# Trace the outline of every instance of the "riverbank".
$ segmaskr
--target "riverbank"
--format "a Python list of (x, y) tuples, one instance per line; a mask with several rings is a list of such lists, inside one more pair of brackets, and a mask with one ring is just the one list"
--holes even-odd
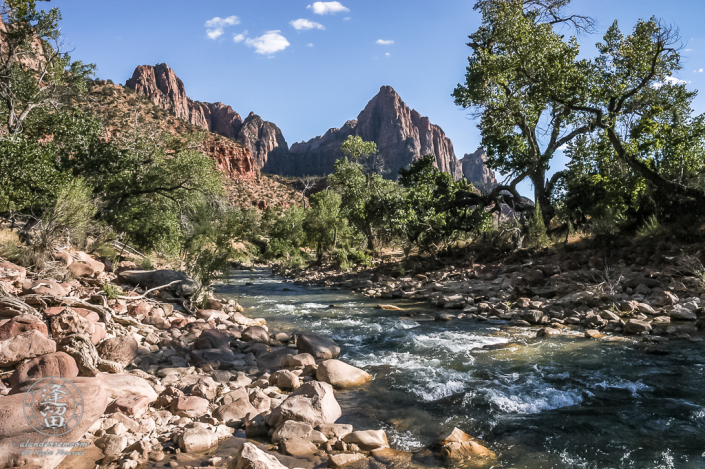
[(606, 334), (644, 335), (646, 340), (657, 338), (658, 342), (676, 339), (699, 338), (699, 330), (705, 328), (705, 271), (702, 262), (705, 252), (700, 246), (674, 246), (649, 252), (649, 246), (628, 245), (621, 248), (544, 251), (540, 252), (522, 251), (498, 258), (492, 262), (476, 263), (477, 254), (457, 256), (453, 259), (418, 259), (384, 264), (376, 268), (354, 272), (340, 272), (332, 268), (297, 271), (280, 271), (302, 285), (344, 288), (381, 300), (404, 299), (427, 302), (438, 308), (436, 319), (442, 321), (465, 319), (484, 321), (495, 318), (520, 327), (542, 326), (536, 334), (540, 337), (560, 335), (564, 330), (582, 330), (589, 338), (599, 338)]
[[(64, 265), (49, 278), (2, 260), (0, 267), (0, 311), (3, 317), (0, 327), (0, 358), (3, 371), (0, 404), (4, 421), (14, 425), (0, 425), (0, 438), (11, 445), (2, 448), (2, 461), (52, 468), (101, 467), (115, 468), (207, 466), (237, 468), (253, 467), (335, 467), (354, 462), (359, 468), (412, 460), (413, 454), (391, 449), (384, 429), (357, 429), (348, 424), (336, 424), (343, 414), (335, 396), (340, 390), (362, 386), (372, 378), (367, 372), (336, 359), (341, 350), (332, 339), (305, 331), (285, 332), (268, 329), (265, 319), (250, 316), (235, 300), (209, 298), (204, 309), (191, 310), (188, 300), (196, 285), (186, 275), (171, 271), (137, 271), (129, 261), (117, 267), (81, 252), (56, 253), (56, 262)], [(50, 377), (74, 384), (82, 397), (83, 415), (67, 435), (53, 438), (81, 451), (28, 451), (18, 443), (40, 435), (23, 416), (23, 405), (32, 386)], [(497, 458), (494, 453), (460, 430), (443, 435), (433, 449), (420, 455), (425, 464), (438, 465), (449, 459), (468, 460), (482, 465)]]

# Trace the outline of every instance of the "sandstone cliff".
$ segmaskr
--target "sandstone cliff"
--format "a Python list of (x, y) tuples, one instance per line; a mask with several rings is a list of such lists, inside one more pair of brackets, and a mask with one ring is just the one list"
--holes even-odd
[(480, 148), (475, 152), (471, 154), (467, 154), (460, 160), (463, 175), (479, 189), (484, 190), (495, 187), (498, 183), (495, 177), (494, 171), (490, 169), (486, 166), (487, 156), (484, 150)]
[(456, 179), (462, 177), (461, 165), (455, 156), (452, 143), (445, 135), (441, 128), (430, 123), (428, 119), (406, 105), (391, 86), (382, 86), (380, 91), (367, 105), (355, 121), (348, 121), (341, 129), (330, 129), (325, 135), (317, 137), (307, 142), (293, 144), (290, 151), (294, 154), (296, 174), (327, 174), (332, 172), (335, 161), (343, 156), (340, 145), (350, 135), (358, 135), (367, 141), (374, 141), (385, 164), (388, 177), (396, 177), (400, 168), (407, 166), (428, 153), (436, 156), (436, 166), (443, 171), (451, 173)]
[(187, 97), (183, 83), (166, 63), (153, 66), (143, 65), (136, 68), (131, 79), (127, 80), (125, 86), (146, 97), (155, 104), (178, 118), (188, 122), (198, 128), (223, 136), (241, 143), (250, 150), (257, 169), (264, 167), (271, 153), (288, 154), (288, 146), (277, 126), (252, 113), (243, 121), (240, 115), (229, 106), (219, 102), (213, 103), (194, 101)]

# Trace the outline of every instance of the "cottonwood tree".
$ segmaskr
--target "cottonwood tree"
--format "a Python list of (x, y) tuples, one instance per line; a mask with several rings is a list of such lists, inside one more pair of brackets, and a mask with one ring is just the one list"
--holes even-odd
[(534, 186), (534, 198), (548, 222), (555, 212), (551, 204), (551, 196), (562, 172), (547, 180), (546, 175), (555, 152), (577, 136), (593, 131), (593, 124), (584, 121), (582, 112), (555, 98), (581, 92), (576, 87), (583, 81), (577, 80), (588, 66), (586, 62), (577, 60), (579, 49), (575, 36), (567, 40), (555, 30), (556, 25), (571, 25), (581, 32), (590, 32), (593, 22), (587, 17), (563, 14), (569, 0), (485, 0), (477, 3), (475, 8), (482, 13), (483, 21), (479, 29), (471, 35), (469, 45), (472, 49), (464, 84), (458, 84), (453, 94), (456, 104), (471, 110), (471, 115), (479, 119), (483, 147), (487, 150), (488, 166), (509, 175), (507, 183), (495, 190), (496, 195), (505, 190), (512, 194), (515, 202), (521, 200), (515, 186), (528, 177)]

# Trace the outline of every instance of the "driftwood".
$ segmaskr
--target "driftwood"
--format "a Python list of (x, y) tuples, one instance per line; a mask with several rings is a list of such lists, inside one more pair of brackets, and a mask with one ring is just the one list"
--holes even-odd
[(159, 286), (148, 290), (143, 294), (139, 296), (133, 297), (135, 296), (124, 296), (120, 295), (115, 298), (120, 299), (131, 301), (143, 299), (150, 293), (170, 286), (177, 283), (181, 283), (181, 280), (177, 280), (169, 283), (165, 285)]
[(43, 315), (34, 308), (11, 294), (7, 291), (2, 283), (0, 283), (0, 317), (13, 317), (18, 315), (27, 314), (39, 317), (43, 319)]

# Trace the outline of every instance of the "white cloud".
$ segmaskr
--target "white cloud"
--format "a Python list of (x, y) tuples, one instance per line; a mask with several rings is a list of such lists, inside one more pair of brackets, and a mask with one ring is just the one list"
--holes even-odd
[(673, 86), (678, 85), (683, 85), (691, 83), (691, 82), (683, 80), (681, 80), (675, 77), (669, 76), (665, 78), (665, 83), (663, 82), (658, 82), (653, 84), (652, 87), (656, 89), (658, 89), (662, 87), (666, 84), (673, 85)]
[(307, 6), (308, 9), (313, 9), (313, 13), (320, 15), (330, 14), (334, 14), (340, 12), (349, 12), (350, 10), (337, 1), (330, 1), (326, 2), (318, 1), (312, 4)]
[(391, 54), (388, 52), (384, 54), (386, 55), (384, 56), (390, 57)]
[(351, 20), (351, 17), (347, 17), (343, 18), (344, 21), (348, 21)]
[(307, 47), (314, 47), (314, 44), (313, 43), (309, 43), (308, 42)]
[(702, 73), (705, 71), (703, 70), (705, 69), (701, 68), (698, 70), (694, 70), (693, 74), (694, 73)]
[(256, 53), (266, 55), (270, 55), (276, 52), (283, 50), (290, 45), (287, 39), (281, 35), (279, 30), (272, 30), (259, 37), (252, 39), (249, 38), (244, 41), (246, 45), (254, 48)]
[(248, 33), (249, 32), (245, 31), (244, 32), (233, 36), (233, 40), (235, 43), (239, 43), (245, 40)]
[(240, 19), (236, 16), (233, 15), (226, 18), (215, 17), (205, 22), (206, 32), (210, 39), (216, 39), (221, 36), (224, 32), (224, 27), (236, 25), (240, 23)]
[(290, 22), (290, 24), (297, 30), (305, 30), (314, 29), (325, 30), (325, 28), (322, 24), (305, 19), (298, 19)]
[(392, 40), (386, 40), (380, 39), (376, 41), (377, 44), (384, 45), (389, 45), (394, 44), (394, 41)]
[(557, 148), (557, 150), (564, 151), (568, 149), (568, 144), (566, 143), (562, 145)]

